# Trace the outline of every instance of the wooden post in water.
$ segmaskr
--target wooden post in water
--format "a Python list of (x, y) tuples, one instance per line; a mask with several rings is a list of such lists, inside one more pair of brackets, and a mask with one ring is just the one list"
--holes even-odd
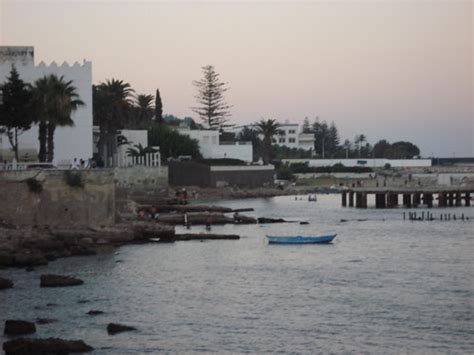
[(342, 200), (342, 207), (346, 207), (347, 205), (347, 193), (344, 191), (343, 190), (341, 194)]
[(459, 207), (462, 206), (462, 199), (461, 192), (456, 192), (455, 195), (455, 206)]
[(444, 192), (439, 192), (438, 195), (438, 207), (445, 207), (446, 205), (446, 193)]
[(397, 193), (389, 192), (387, 195), (387, 206), (388, 208), (392, 208), (398, 206), (398, 195)]
[(452, 206), (450, 207), (454, 206), (454, 195), (451, 191), (449, 194), (448, 192), (448, 200), (449, 206)]
[(426, 193), (426, 191), (423, 195), (423, 200), (426, 205), (430, 208), (433, 207), (433, 194), (431, 193)]
[(465, 195), (465, 206), (469, 206), (471, 205), (470, 200), (471, 202), (470, 192), (466, 192)]
[(386, 197), (385, 193), (378, 193), (375, 195), (376, 203), (376, 208), (385, 208), (386, 206)]
[(349, 207), (354, 207), (354, 193), (355, 192), (351, 191), (349, 193)]
[(363, 208), (367, 208), (367, 193), (363, 192), (362, 194), (361, 192), (361, 207)]
[(362, 193), (358, 192), (356, 194), (355, 200), (356, 198), (356, 208), (362, 208)]
[(413, 196), (413, 204), (412, 202), (413, 207), (418, 207), (419, 204), (420, 206), (421, 200), (421, 194), (419, 193), (415, 193)]
[(412, 204), (412, 197), (410, 193), (407, 193), (403, 194), (403, 204), (405, 207), (410, 208)]

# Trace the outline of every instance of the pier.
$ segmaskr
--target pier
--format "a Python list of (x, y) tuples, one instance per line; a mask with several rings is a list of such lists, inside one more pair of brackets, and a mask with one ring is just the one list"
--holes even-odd
[(421, 205), (431, 208), (435, 206), (442, 207), (450, 207), (471, 206), (471, 194), (474, 194), (474, 187), (465, 188), (453, 187), (406, 188), (407, 187), (391, 188), (384, 187), (366, 188), (354, 188), (342, 191), (341, 196), (342, 206), (345, 207), (367, 208), (369, 195), (375, 195), (375, 208), (394, 208), (401, 206), (408, 208), (415, 208)]

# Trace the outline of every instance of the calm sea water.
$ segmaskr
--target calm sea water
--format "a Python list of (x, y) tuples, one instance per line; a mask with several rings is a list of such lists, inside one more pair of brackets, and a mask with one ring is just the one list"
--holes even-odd
[[(310, 225), (284, 224), (213, 227), (213, 232), (237, 233), (243, 237), (238, 241), (181, 242), (166, 245), (155, 244), (127, 246), (105, 255), (62, 259), (29, 273), (22, 270), (2, 270), (0, 276), (13, 278), (16, 283), (15, 289), (0, 292), (0, 323), (7, 319), (55, 318), (57, 322), (39, 326), (36, 336), (81, 339), (96, 348), (95, 353), (180, 353), (184, 352), (253, 353), (472, 353), (474, 346), (474, 208), (432, 209), (435, 217), (442, 211), (472, 216), (471, 221), (431, 222), (403, 222), (402, 210), (341, 209), (339, 196), (320, 195), (316, 203), (298, 200), (291, 197), (219, 202), (227, 207), (255, 207), (254, 216), (281, 217), (293, 220), (309, 221)], [(269, 246), (265, 240), (265, 234), (287, 235), (338, 233), (333, 245)], [(85, 281), (84, 286), (54, 289), (39, 289), (39, 275), (46, 272), (77, 275)], [(105, 329), (108, 322), (118, 322), (137, 327), (138, 331), (109, 336)], [(97, 316), (85, 315), (90, 309), (103, 310), (105, 314)], [(200, 232), (203, 228), (195, 227), (191, 231)]]

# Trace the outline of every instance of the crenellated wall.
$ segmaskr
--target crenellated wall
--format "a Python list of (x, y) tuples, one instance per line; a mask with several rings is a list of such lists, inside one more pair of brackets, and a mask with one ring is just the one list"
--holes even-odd
[[(79, 108), (72, 116), (74, 123), (74, 127), (57, 127), (55, 135), (55, 163), (71, 161), (75, 158), (87, 160), (92, 157), (92, 74), (92, 63), (85, 60), (81, 63), (76, 62), (72, 64), (65, 62), (58, 64), (54, 62), (47, 64), (41, 61), (38, 65), (34, 65), (34, 52), (32, 47), (12, 47), (0, 46), (0, 83), (4, 82), (9, 75), (13, 63), (18, 71), (22, 80), (29, 83), (33, 83), (38, 79), (51, 74), (62, 76), (67, 80), (71, 80), (85, 106)], [(37, 126), (35, 126), (20, 136), (20, 158), (24, 152), (37, 152), (39, 147)], [(10, 147), (7, 138), (3, 137), (0, 148), (7, 153)]]

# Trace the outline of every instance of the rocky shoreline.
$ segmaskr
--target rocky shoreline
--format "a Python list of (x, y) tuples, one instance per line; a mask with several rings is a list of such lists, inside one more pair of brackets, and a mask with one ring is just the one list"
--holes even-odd
[(4, 225), (0, 227), (0, 268), (17, 267), (30, 269), (38, 266), (47, 265), (49, 261), (65, 257), (98, 254), (96, 253), (127, 244), (148, 242), (152, 238), (158, 238), (163, 241), (174, 238), (174, 227), (160, 224), (143, 222), (135, 222), (128, 224), (118, 224), (113, 227), (102, 228), (66, 229), (52, 229), (45, 227), (33, 227)]

